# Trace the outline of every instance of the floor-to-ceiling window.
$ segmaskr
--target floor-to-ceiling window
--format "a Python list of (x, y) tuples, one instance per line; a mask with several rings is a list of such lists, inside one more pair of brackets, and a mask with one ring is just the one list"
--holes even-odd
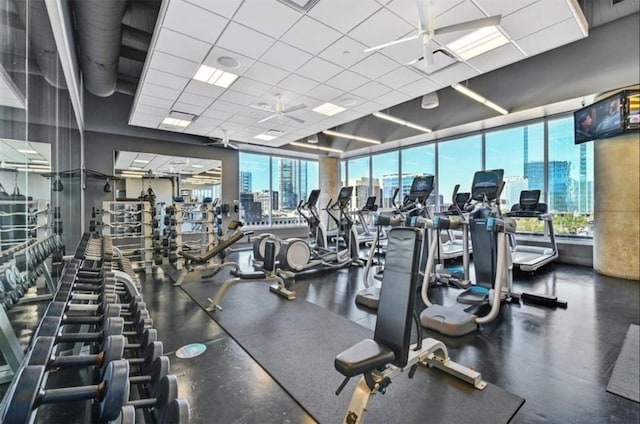
[[(373, 195), (370, 188), (371, 187), (369, 175), (370, 175), (369, 162), (370, 156), (347, 160), (348, 185), (353, 187), (353, 191), (351, 209), (360, 209), (365, 203), (368, 196)], [(337, 196), (336, 192), (333, 196)]]
[(460, 192), (470, 191), (473, 178), (476, 171), (482, 170), (482, 135), (474, 135), (467, 137), (461, 138), (444, 142), (438, 144), (438, 174), (436, 177), (439, 197), (443, 200), (440, 209), (447, 208), (452, 202), (452, 196), (455, 185), (460, 184)]
[(384, 153), (371, 156), (372, 166), (372, 178), (371, 182), (372, 192), (371, 196), (376, 196), (376, 204), (383, 208), (388, 208), (392, 207), (392, 198), (394, 190), (399, 187), (400, 180), (399, 175), (399, 151), (392, 151)]
[(593, 142), (574, 145), (574, 126), (572, 117), (552, 120), (548, 121), (548, 159), (547, 166), (549, 194), (549, 209), (554, 217), (553, 221), (556, 233), (564, 235), (585, 236), (592, 236), (593, 192), (594, 175), (593, 170)]
[[(404, 196), (408, 194), (414, 177), (427, 174), (435, 175), (436, 166), (435, 163), (435, 144), (431, 144), (403, 149), (401, 151), (401, 166), (402, 172), (400, 181), (401, 195), (397, 201), (401, 202)], [(428, 202), (432, 211), (435, 210), (435, 202), (436, 190), (434, 190)]]

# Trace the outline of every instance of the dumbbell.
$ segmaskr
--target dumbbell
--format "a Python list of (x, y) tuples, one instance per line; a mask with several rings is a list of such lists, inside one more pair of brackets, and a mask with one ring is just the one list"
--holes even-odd
[(56, 337), (38, 337), (33, 344), (31, 348), (27, 353), (25, 360), (26, 366), (44, 366), (47, 370), (59, 368), (63, 368), (89, 366), (102, 367), (113, 361), (123, 359), (125, 340), (124, 336), (118, 335), (106, 337), (100, 352), (96, 354), (84, 355), (53, 356), (53, 352), (56, 341)]
[[(97, 315), (65, 315), (68, 310), (68, 303), (52, 301), (48, 306), (44, 316), (53, 317), (61, 317), (61, 325), (80, 325), (82, 324), (103, 326), (108, 318), (117, 318), (121, 316), (121, 304), (107, 304)], [(133, 326), (138, 329), (139, 324), (150, 319), (145, 303), (141, 302), (136, 305), (137, 309), (133, 316), (133, 321), (124, 321), (124, 326)]]
[(46, 372), (46, 366), (32, 366), (24, 367), (19, 371), (14, 389), (9, 398), (2, 421), (6, 424), (20, 424), (32, 422), (32, 415), (40, 405), (93, 399), (93, 420), (103, 424), (116, 419), (120, 414), (121, 410), (128, 398), (130, 390), (129, 379), (129, 363), (124, 360), (114, 360), (107, 365), (102, 381), (96, 385), (82, 386), (54, 389), (41, 389)]
[[(190, 421), (190, 410), (188, 400), (181, 398), (177, 398), (170, 403), (165, 409), (164, 413), (158, 424), (188, 424)], [(136, 413), (134, 405), (126, 405), (121, 409), (121, 414), (117, 422), (120, 424), (136, 424)]]

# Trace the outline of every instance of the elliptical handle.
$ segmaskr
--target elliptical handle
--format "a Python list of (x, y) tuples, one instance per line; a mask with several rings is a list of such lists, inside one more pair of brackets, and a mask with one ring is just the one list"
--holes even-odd
[(459, 207), (457, 202), (456, 199), (460, 186), (459, 184), (456, 184), (454, 188), (452, 199), (452, 202), (455, 207), (456, 210), (461, 217), (463, 216), (463, 212), (462, 211)]

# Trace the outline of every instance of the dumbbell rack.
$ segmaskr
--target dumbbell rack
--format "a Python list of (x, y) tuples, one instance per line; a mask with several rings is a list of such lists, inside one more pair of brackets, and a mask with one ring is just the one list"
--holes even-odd
[[(197, 242), (199, 245), (199, 251), (194, 252), (202, 255), (215, 246), (216, 242), (215, 223), (215, 212), (213, 203), (205, 203), (175, 202), (173, 205), (175, 211), (173, 219), (174, 231), (176, 232), (175, 243), (178, 249), (183, 249), (188, 242)], [(184, 258), (178, 257), (175, 261), (174, 266), (180, 271), (184, 266)], [(187, 225), (193, 228), (194, 224), (199, 225), (200, 228), (196, 230), (187, 230)], [(196, 236), (194, 241), (193, 236)], [(194, 253), (193, 249), (190, 252)]]
[[(58, 250), (63, 246), (60, 237), (56, 235), (37, 242), (30, 241), (22, 243), (7, 251), (3, 252), (0, 262), (0, 352), (6, 361), (6, 365), (0, 366), (0, 384), (10, 381), (23, 358), (23, 354), (17, 337), (14, 332), (11, 322), (6, 310), (17, 304), (21, 304), (52, 299), (56, 289), (56, 284), (53, 280), (47, 266), (46, 261), (54, 251)], [(25, 296), (29, 288), (39, 283), (40, 276), (44, 276), (44, 287), (48, 290), (44, 294)]]
[[(154, 216), (150, 203), (145, 201), (104, 201), (102, 205), (102, 234), (110, 237), (114, 240), (125, 240), (115, 244), (122, 250), (123, 256), (129, 257), (134, 268), (150, 273), (154, 262), (153, 257), (153, 238)], [(133, 256), (140, 256), (138, 260), (132, 259)]]
[[(138, 422), (187, 424), (190, 418), (188, 401), (177, 397), (178, 385), (177, 376), (170, 374), (169, 358), (163, 355), (162, 343), (157, 340), (157, 333), (131, 275), (114, 268), (127, 269), (127, 264), (119, 262), (110, 237), (84, 234), (73, 257), (63, 268), (57, 291), (34, 334), (31, 344), (0, 406), (0, 423), (33, 423), (52, 419), (46, 414), (58, 414), (63, 410), (66, 417), (72, 404), (80, 422), (134, 424)], [(87, 384), (57, 389), (47, 388), (50, 369), (58, 370), (57, 377), (67, 369), (76, 370), (71, 375), (74, 383)], [(44, 417), (40, 417), (38, 407), (42, 404), (51, 404)], [(73, 355), (67, 355), (69, 343), (74, 346)], [(84, 399), (90, 402), (81, 405), (77, 402)], [(81, 351), (89, 351), (82, 355), (76, 355)]]
[[(27, 211), (13, 212), (0, 211), (0, 217), (25, 216), (25, 224), (19, 225), (0, 225), (0, 251), (8, 247), (28, 240), (31, 238), (43, 239), (47, 236), (49, 228), (48, 222), (51, 211), (48, 201), (40, 200), (4, 200), (0, 202), (0, 206), (24, 206)], [(25, 237), (14, 238), (13, 236), (6, 236), (15, 232), (24, 232)]]

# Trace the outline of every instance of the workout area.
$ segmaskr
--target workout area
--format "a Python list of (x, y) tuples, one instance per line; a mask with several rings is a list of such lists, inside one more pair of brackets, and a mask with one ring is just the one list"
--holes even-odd
[(638, 424), (640, 415), (640, 0), (0, 0), (0, 423), (228, 424), (241, 423)]

